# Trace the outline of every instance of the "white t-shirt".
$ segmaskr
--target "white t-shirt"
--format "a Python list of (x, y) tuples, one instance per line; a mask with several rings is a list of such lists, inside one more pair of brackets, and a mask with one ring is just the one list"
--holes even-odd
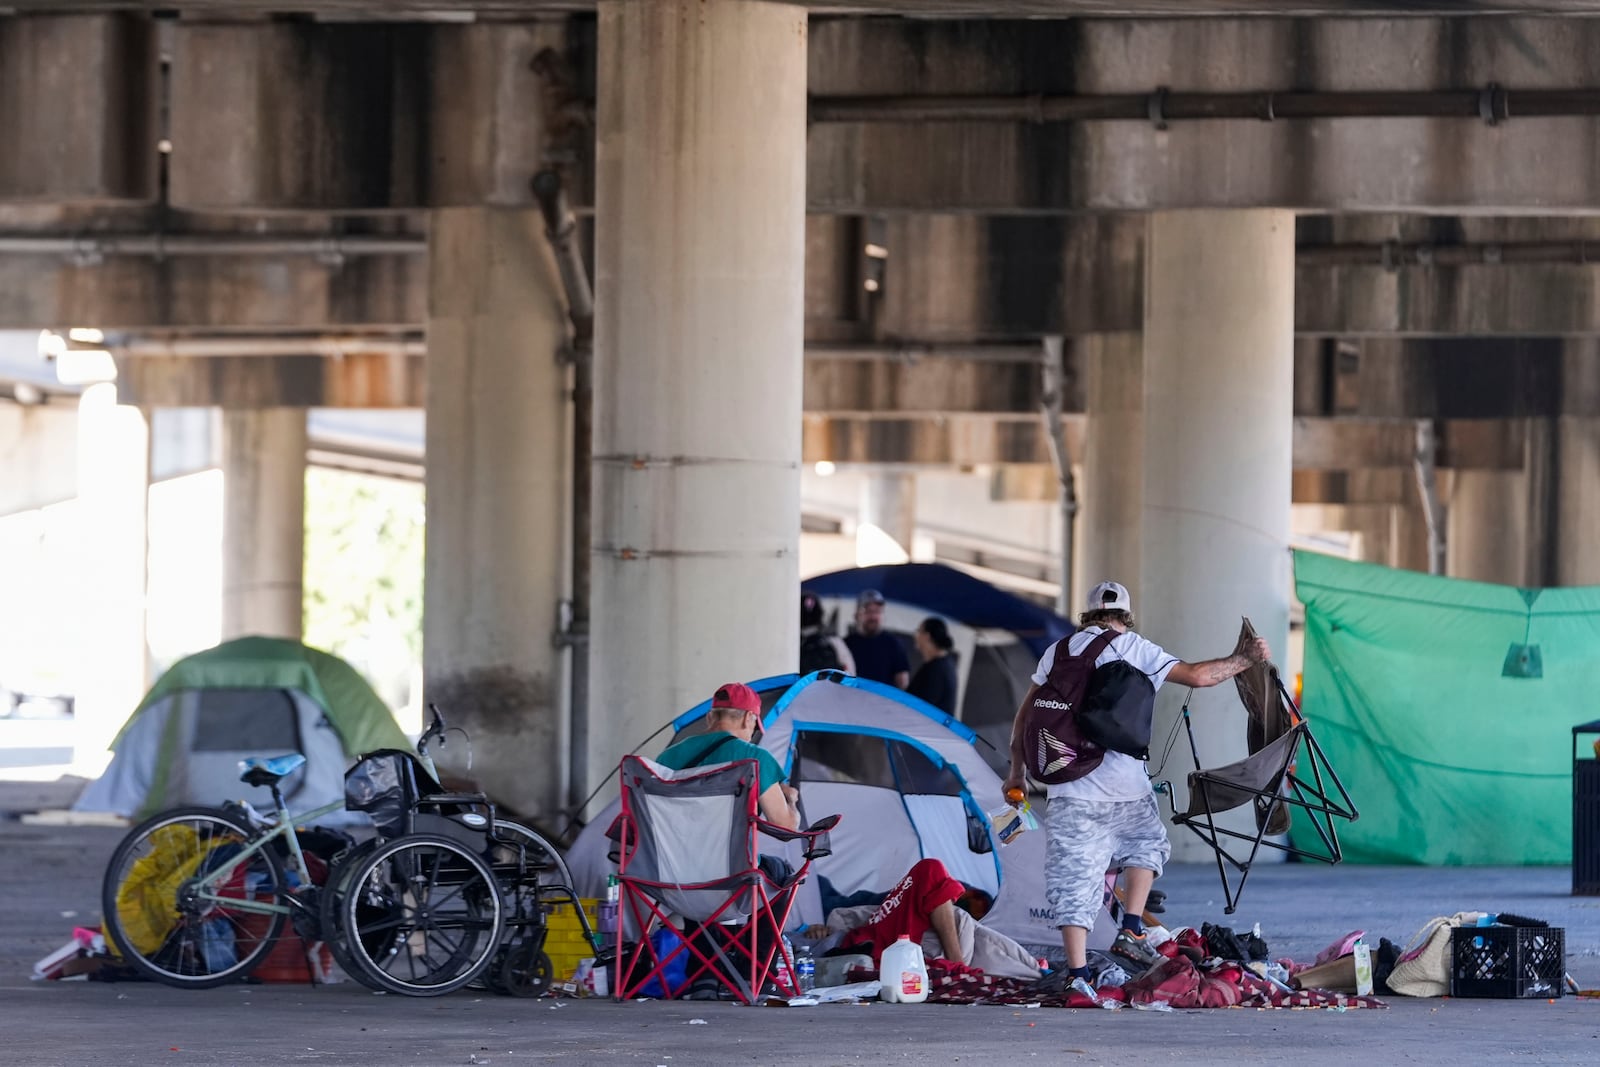
[[(1120, 752), (1107, 751), (1099, 767), (1078, 780), (1047, 786), (1049, 798), (1065, 797), (1101, 801), (1120, 801), (1137, 800), (1150, 795), (1150, 784), (1144, 761)], [(1169, 671), (1179, 660), (1137, 633), (1129, 631), (1114, 638), (1096, 660), (1096, 667), (1121, 658), (1146, 675), (1157, 690), (1161, 687)], [(1089, 626), (1067, 637), (1069, 654), (1079, 654), (1103, 631), (1103, 627)], [(1044, 684), (1055, 661), (1057, 643), (1047, 648), (1030, 680), (1037, 685)]]

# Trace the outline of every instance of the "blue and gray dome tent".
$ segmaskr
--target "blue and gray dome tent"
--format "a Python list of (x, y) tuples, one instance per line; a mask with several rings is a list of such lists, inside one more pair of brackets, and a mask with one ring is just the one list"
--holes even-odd
[(913, 666), (919, 662), (911, 637), (924, 617), (935, 614), (945, 619), (955, 642), (961, 696), (957, 706), (957, 717), (983, 739), (978, 746), (990, 764), (1003, 773), (1011, 723), (1040, 656), (1051, 644), (1076, 630), (1072, 622), (1051, 610), (952, 567), (927, 562), (844, 569), (806, 579), (801, 587), (822, 599), (826, 610), (847, 624), (853, 618), (856, 597), (862, 590), (877, 589), (886, 599), (885, 628), (903, 639)]
[[(837, 812), (844, 817), (833, 834), (834, 854), (816, 861), (796, 903), (795, 922), (822, 922), (826, 909), (857, 892), (886, 893), (915, 861), (928, 856), (942, 860), (957, 879), (994, 895), (995, 905), (983, 923), (1042, 953), (1059, 951), (1059, 933), (1043, 899), (1044, 831), (1027, 833), (1003, 848), (995, 842), (985, 814), (1003, 806), (1002, 780), (985, 758), (975, 733), (956, 719), (895, 688), (829, 671), (799, 677), (784, 675), (749, 683), (764, 699), (763, 733), (760, 744), (775, 756), (801, 794), (802, 816), (809, 822)], [(620, 807), (615, 802), (581, 832), (567, 858), (581, 896), (598, 895), (612, 866), (605, 834)], [(699, 731), (708, 702), (683, 712), (673, 722), (675, 739)]]

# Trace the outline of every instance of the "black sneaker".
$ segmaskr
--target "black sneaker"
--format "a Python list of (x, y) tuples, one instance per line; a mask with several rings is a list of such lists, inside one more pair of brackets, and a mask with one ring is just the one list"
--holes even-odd
[(1110, 947), (1110, 953), (1135, 964), (1139, 967), (1141, 973), (1164, 958), (1150, 946), (1144, 933), (1136, 935), (1123, 928), (1117, 935)]

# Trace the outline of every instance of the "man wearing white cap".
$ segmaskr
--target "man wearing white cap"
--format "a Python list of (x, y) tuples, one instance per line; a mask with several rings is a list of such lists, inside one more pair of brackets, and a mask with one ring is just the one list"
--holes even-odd
[[(1045, 866), (1046, 897), (1059, 921), (1073, 987), (1092, 995), (1086, 958), (1087, 934), (1102, 903), (1106, 870), (1123, 867), (1126, 893), (1123, 926), (1110, 951), (1144, 969), (1160, 957), (1145, 941), (1141, 917), (1152, 884), (1170, 855), (1170, 845), (1142, 759), (1109, 749), (1098, 767), (1077, 780), (1048, 786), (1048, 838)], [(1182, 662), (1137, 633), (1129, 592), (1118, 582), (1104, 581), (1092, 588), (1078, 631), (1047, 649), (1037, 667), (1014, 724), (1011, 769), (1004, 788), (1024, 789), (1024, 765), (1019, 755), (1024, 723), (1038, 687), (1046, 684), (1060, 646), (1066, 643), (1068, 655), (1080, 655), (1107, 630), (1115, 633), (1094, 662), (1096, 667), (1121, 659), (1146, 675), (1156, 690), (1167, 680), (1186, 687), (1212, 687), (1271, 657), (1267, 641), (1257, 638), (1226, 657), (1195, 663)]]

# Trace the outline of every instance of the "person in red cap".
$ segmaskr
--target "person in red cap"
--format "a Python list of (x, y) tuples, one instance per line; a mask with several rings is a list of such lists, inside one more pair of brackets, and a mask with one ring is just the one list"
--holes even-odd
[(798, 829), (797, 791), (785, 783), (782, 768), (771, 754), (752, 742), (763, 712), (759, 695), (747, 685), (734, 682), (719, 687), (714, 694), (706, 718), (706, 732), (682, 740), (668, 747), (655, 760), (664, 766), (675, 771), (754, 758), (759, 768), (761, 793), (758, 801), (763, 818), (786, 829)]

